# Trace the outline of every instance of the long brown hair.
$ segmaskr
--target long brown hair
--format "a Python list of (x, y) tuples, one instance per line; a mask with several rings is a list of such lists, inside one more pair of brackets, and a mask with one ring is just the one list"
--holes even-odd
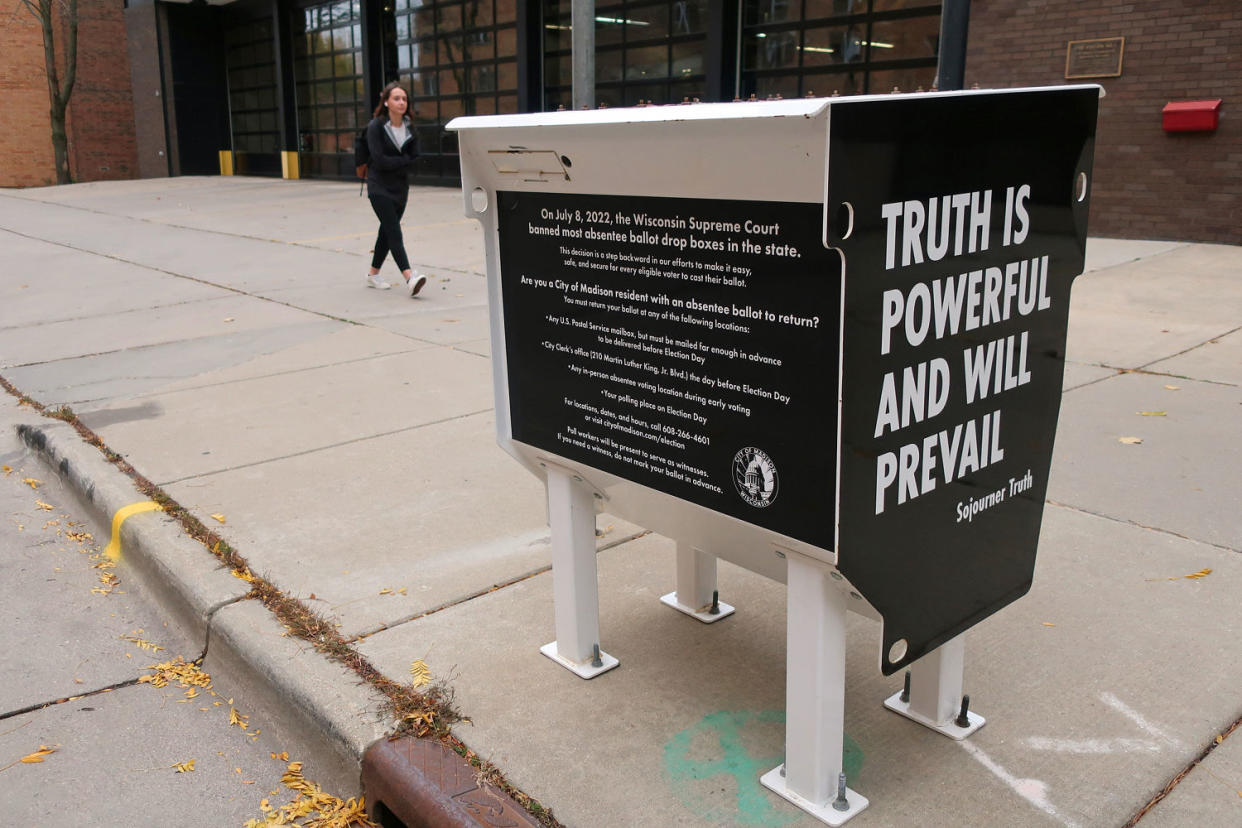
[(398, 81), (394, 81), (387, 84), (382, 90), (379, 103), (373, 113), (373, 117), (388, 116), (386, 105), (392, 91), (399, 88), (406, 92), (407, 102), (407, 116), (410, 116), (409, 93)]

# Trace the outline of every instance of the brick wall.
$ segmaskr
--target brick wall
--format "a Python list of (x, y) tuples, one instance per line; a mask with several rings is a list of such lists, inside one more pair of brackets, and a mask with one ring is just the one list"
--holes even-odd
[[(74, 181), (133, 178), (137, 171), (133, 110), (122, 0), (79, 0), (77, 79), (70, 100), (68, 124), (70, 170)], [(21, 7), (0, 30), (0, 97), (4, 102), (5, 117), (0, 120), (0, 186), (41, 186), (56, 183), (50, 131), (49, 103), (40, 25), (28, 11)], [(58, 40), (58, 54), (62, 54), (62, 40)], [(60, 25), (58, 36), (63, 38), (64, 26)]]
[[(1092, 190), (1091, 234), (1111, 237), (1190, 240), (1242, 244), (1242, 8), (1237, 0), (991, 0), (972, 3), (965, 83), (985, 88), (1090, 82), (1102, 85), (1108, 94), (1101, 100)], [(1122, 76), (1067, 82), (1064, 77), (1068, 41), (1125, 36)], [(1222, 98), (1220, 126), (1215, 133), (1165, 133), (1161, 127), (1161, 108), (1170, 101)]]

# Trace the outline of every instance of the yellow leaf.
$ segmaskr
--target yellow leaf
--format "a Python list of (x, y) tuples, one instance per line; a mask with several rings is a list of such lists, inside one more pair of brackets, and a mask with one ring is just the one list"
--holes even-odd
[(1129, 445), (1133, 445), (1142, 444), (1143, 441), (1142, 438), (1132, 436), (1120, 437), (1118, 442)]
[(6, 464), (0, 467), (6, 477), (10, 475), (13, 471), (12, 467)]
[(39, 750), (21, 758), (20, 763), (30, 764), (41, 763), (45, 761), (45, 757), (57, 751), (55, 747), (49, 747), (45, 745), (41, 745)]
[(1137, 412), (1142, 416), (1151, 417), (1162, 417), (1167, 416), (1167, 411), (1141, 411)]
[(1224, 740), (1224, 735), (1218, 734), (1214, 740), (1217, 745), (1221, 744)]
[(178, 773), (186, 773), (194, 771), (196, 767), (194, 767), (196, 760), (192, 759), (185, 762), (175, 764), (171, 767)]
[(1197, 572), (1185, 575), (1184, 578), (1189, 579), (1201, 579), (1212, 573), (1212, 568), (1206, 568)]
[(40, 484), (41, 486), (41, 481), (37, 480), (33, 478), (28, 477), (23, 479), (23, 482), (30, 486), (33, 489), (37, 489)]
[(236, 709), (231, 707), (229, 723), (232, 725), (236, 725), (245, 731), (248, 726), (247, 720), (248, 716), (239, 713)]
[(235, 577), (252, 584), (256, 579), (250, 571), (248, 567), (245, 571), (236, 569), (231, 570), (231, 574)]
[(1042, 622), (1043, 626), (1049, 627), (1053, 627), (1057, 626), (1053, 623), (1049, 622)]
[(396, 591), (397, 594), (402, 595), (406, 595), (408, 590), (408, 587), (402, 587)]
[(1180, 386), (1174, 385), (1169, 385), (1167, 384), (1163, 387), (1168, 390), (1175, 391), (1180, 390)]
[(226, 516), (220, 513), (214, 513), (209, 516), (217, 521), (222, 524), (226, 523)]
[(410, 672), (413, 678), (412, 686), (415, 688), (421, 687), (431, 683), (432, 675), (430, 669), (421, 658), (412, 662)]
[(393, 590), (389, 588), (385, 588), (381, 590), (380, 590), (379, 594), (381, 595), (392, 594)]
[(50, 511), (55, 508), (53, 505), (46, 503), (40, 500), (36, 500), (36, 505), (41, 509), (46, 511)]

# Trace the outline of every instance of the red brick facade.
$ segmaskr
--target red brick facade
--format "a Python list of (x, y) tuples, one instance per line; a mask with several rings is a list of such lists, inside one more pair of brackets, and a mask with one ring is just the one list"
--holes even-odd
[[(1237, 0), (990, 0), (972, 3), (965, 82), (985, 88), (1088, 82), (1101, 84), (1108, 94), (1101, 100), (1092, 191), (1091, 234), (1111, 237), (1188, 240), (1242, 244), (1242, 7)], [(1067, 43), (1072, 40), (1125, 37), (1122, 76), (1076, 81), (1065, 80)], [(1215, 132), (1165, 133), (1161, 127), (1161, 110), (1167, 102), (1222, 98), (1219, 127)]]
[[(79, 0), (77, 80), (70, 99), (68, 123), (70, 171), (74, 181), (134, 178), (137, 172), (131, 83), (121, 0)], [(0, 28), (0, 98), (4, 106), (4, 117), (0, 121), (0, 187), (45, 186), (56, 182), (51, 140), (49, 104), (41, 29), (35, 18), (25, 8), (18, 6), (10, 21)], [(57, 28), (63, 37), (63, 25)]]

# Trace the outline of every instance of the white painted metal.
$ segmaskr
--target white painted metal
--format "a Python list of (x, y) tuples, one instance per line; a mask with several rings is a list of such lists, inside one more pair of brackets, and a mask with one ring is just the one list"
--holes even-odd
[(956, 723), (963, 695), (964, 656), (965, 646), (964, 635), (958, 635), (910, 665), (910, 694), (908, 702), (902, 702), (900, 692), (885, 701), (885, 707), (952, 738), (961, 740), (984, 724), (986, 719), (968, 710), (969, 726), (963, 727)]
[(839, 825), (868, 806), (867, 798), (846, 789), (848, 809), (840, 811), (832, 807), (843, 765), (844, 735), (844, 696), (846, 640), (846, 617), (849, 598), (833, 584), (828, 568), (806, 557), (789, 553), (787, 585), (786, 735), (784, 777), (780, 767), (760, 778), (763, 785), (830, 825)]
[(712, 623), (734, 613), (735, 607), (723, 602), (718, 602), (717, 613), (711, 614), (710, 609), (717, 582), (715, 556), (701, 551), (682, 541), (678, 541), (676, 555), (676, 591), (660, 597), (662, 603), (706, 623)]
[(586, 679), (617, 665), (617, 660), (600, 652), (602, 667), (591, 666), (599, 638), (598, 594), (595, 531), (595, 499), (590, 488), (570, 473), (554, 466), (546, 466), (549, 523), (551, 532), (554, 609), (556, 640), (542, 648), (542, 652)]

